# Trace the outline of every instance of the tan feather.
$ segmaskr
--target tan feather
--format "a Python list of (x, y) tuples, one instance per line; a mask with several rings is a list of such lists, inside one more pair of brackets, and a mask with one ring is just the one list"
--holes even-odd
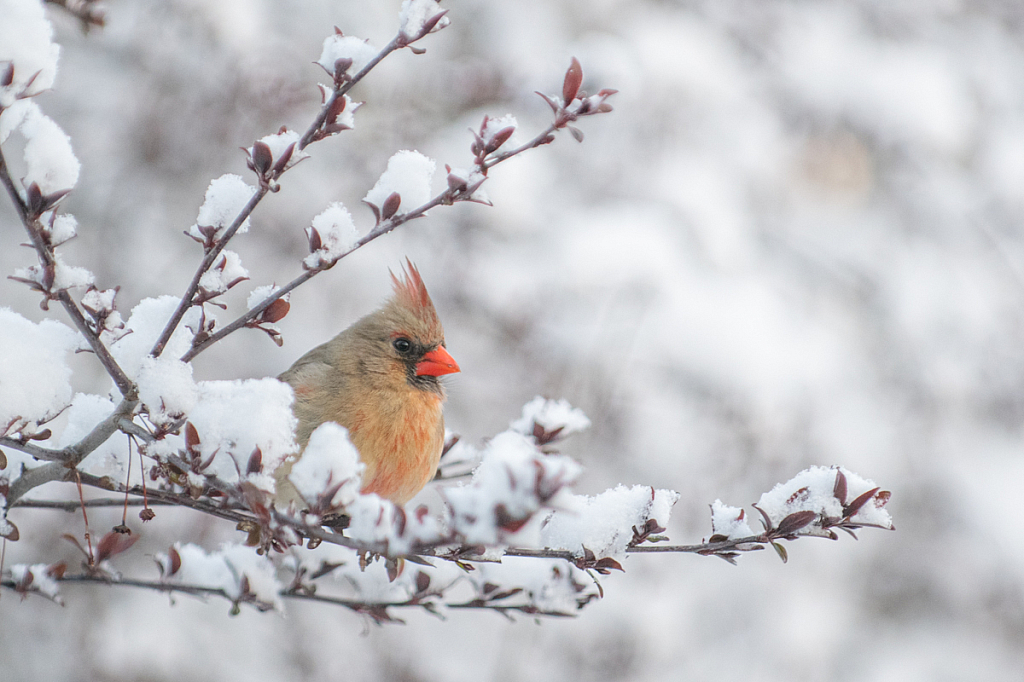
[[(444, 350), (444, 330), (417, 268), (408, 260), (401, 280), (393, 274), (394, 294), (380, 309), (361, 319), (332, 339), (308, 352), (278, 378), (290, 384), (295, 392), (294, 412), (299, 422), (296, 437), (303, 448), (313, 430), (327, 420), (345, 426), (366, 467), (362, 491), (375, 492), (401, 505), (408, 501), (435, 475), (444, 439), (443, 403), (446, 395), (436, 375), (460, 370)], [(283, 483), (280, 499), (286, 498), (288, 464), (279, 471), (278, 480)], [(452, 363), (440, 369), (423, 359), (442, 356)], [(406, 354), (395, 348), (398, 340), (407, 340), (413, 349)]]

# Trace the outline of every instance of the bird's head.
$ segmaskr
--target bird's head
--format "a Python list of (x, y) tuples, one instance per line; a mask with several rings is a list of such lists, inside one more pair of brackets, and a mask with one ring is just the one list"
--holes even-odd
[(392, 273), (394, 294), (383, 307), (362, 321), (360, 335), (375, 346), (378, 352), (374, 355), (382, 361), (378, 369), (394, 376), (400, 371), (407, 383), (420, 389), (443, 394), (438, 376), (459, 372), (460, 368), (445, 348), (444, 331), (433, 304), (418, 271), (408, 258), (400, 277)]

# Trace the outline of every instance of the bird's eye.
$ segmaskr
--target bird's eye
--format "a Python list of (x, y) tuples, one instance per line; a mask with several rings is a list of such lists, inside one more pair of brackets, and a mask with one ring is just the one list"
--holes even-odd
[(393, 347), (400, 353), (404, 354), (410, 352), (412, 349), (412, 344), (410, 340), (401, 336), (393, 341)]

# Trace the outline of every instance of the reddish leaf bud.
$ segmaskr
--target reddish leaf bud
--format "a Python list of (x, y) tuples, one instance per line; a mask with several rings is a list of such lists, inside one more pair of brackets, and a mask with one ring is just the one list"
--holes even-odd
[(582, 67), (577, 59), (573, 57), (569, 68), (566, 73), (563, 85), (563, 100), (566, 107), (576, 98), (583, 79)]

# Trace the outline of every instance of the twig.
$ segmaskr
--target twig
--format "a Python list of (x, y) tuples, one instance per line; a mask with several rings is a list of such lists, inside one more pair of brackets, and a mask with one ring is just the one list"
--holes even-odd
[[(167, 593), (178, 593), (201, 597), (213, 596), (223, 598), (234, 604), (243, 603), (254, 603), (260, 610), (269, 610), (272, 605), (256, 600), (251, 592), (239, 598), (229, 595), (224, 589), (192, 584), (152, 580), (146, 580), (82, 573), (65, 575), (52, 578), (61, 583), (96, 584), (112, 587), (133, 587)], [(367, 601), (299, 591), (290, 588), (281, 590), (276, 594), (281, 598), (342, 606), (355, 612), (388, 621), (396, 620), (386, 615), (386, 609), (418, 607), (429, 610), (436, 604), (415, 596), (407, 600), (397, 601)], [(531, 605), (504, 605), (489, 603), (476, 599), (453, 604), (443, 604), (444, 608), (489, 610), (501, 613), (517, 612), (533, 616), (564, 617), (575, 617), (576, 613), (544, 610)], [(0, 586), (13, 590), (19, 589), (13, 580), (1, 580)]]
[[(205, 255), (201, 263), (173, 315), (168, 321), (150, 353), (156, 358), (160, 355), (189, 308), (194, 305), (193, 300), (198, 290), (201, 278), (213, 264), (240, 227), (270, 190), (269, 184), (261, 182), (253, 196), (222, 235)], [(381, 61), (394, 51), (410, 44), (399, 34), (393, 39), (355, 75), (336, 85), (331, 94), (323, 104), (316, 118), (300, 139), (297, 149), (302, 150), (317, 139), (317, 132), (322, 128), (330, 113), (335, 101), (344, 95), (370, 72)], [(287, 166), (274, 173), (271, 179), (276, 180), (287, 171)]]
[[(379, 223), (369, 232), (361, 238), (349, 249), (327, 264), (304, 272), (269, 295), (261, 302), (216, 332), (208, 336), (200, 343), (195, 345), (179, 359), (183, 362), (189, 362), (206, 349), (227, 336), (245, 327), (256, 319), (273, 303), (322, 272), (330, 269), (340, 261), (367, 244), (414, 219), (422, 217), (432, 208), (471, 200), (473, 193), (480, 185), (460, 190), (446, 189), (422, 205), (408, 212), (397, 214)], [(559, 127), (557, 121), (529, 142), (514, 150), (490, 158), (481, 166), (482, 170), (489, 169), (529, 149), (541, 146), (547, 143), (552, 135)]]
[[(116, 432), (121, 421), (131, 415), (138, 404), (138, 400), (130, 400), (125, 398), (108, 417), (94, 427), (92, 431), (77, 443), (60, 450), (46, 451), (48, 456), (39, 458), (51, 460), (49, 464), (23, 471), (21, 475), (12, 481), (7, 498), (8, 504), (16, 502), (20, 497), (33, 488), (48, 482), (62, 480), (70, 480), (73, 471), (88, 454), (92, 452)], [(13, 447), (24, 450), (35, 456), (33, 452), (25, 449), (24, 444), (8, 443)], [(87, 479), (83, 473), (83, 483)]]
[[(70, 512), (76, 512), (84, 505), (79, 502), (72, 500), (45, 500), (27, 499), (23, 498), (10, 506), (15, 508), (49, 509)], [(125, 506), (126, 500), (119, 498), (102, 498), (102, 499), (85, 500), (84, 506), (88, 508), (120, 507)], [(182, 506), (178, 500), (150, 500), (148, 506)], [(146, 506), (145, 500), (128, 498), (127, 507), (139, 507)], [(128, 489), (127, 494), (131, 495), (132, 491)]]
[[(137, 394), (137, 388), (118, 364), (100, 338), (98, 333), (90, 326), (82, 311), (66, 290), (61, 290), (54, 294), (46, 292), (61, 303), (77, 329), (83, 336), (117, 386), (121, 394), (127, 399), (133, 399)], [(42, 236), (42, 230), (37, 218), (33, 217), (11, 178), (2, 147), (0, 147), (0, 180), (6, 188), (22, 222), (44, 267), (55, 267), (56, 261), (52, 248)]]

